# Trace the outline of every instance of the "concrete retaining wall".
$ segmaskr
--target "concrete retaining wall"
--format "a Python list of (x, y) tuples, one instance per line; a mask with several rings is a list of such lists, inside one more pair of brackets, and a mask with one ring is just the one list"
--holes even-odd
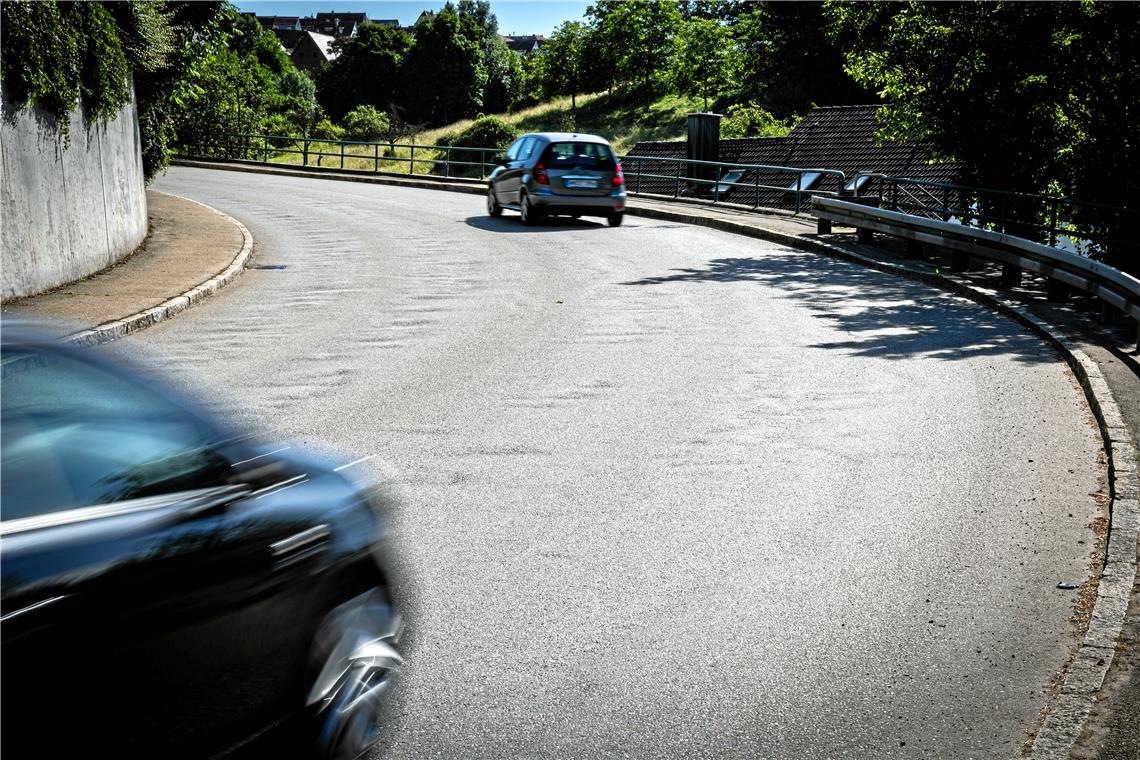
[(88, 125), (79, 108), (70, 117), (70, 146), (60, 140), (56, 119), (38, 107), (20, 110), (8, 101), (0, 81), (2, 112), (0, 125), (0, 299), (5, 300), (31, 295), (80, 279), (114, 264), (142, 244), (147, 234), (148, 218), (136, 107), (133, 102), (124, 107), (113, 121)]

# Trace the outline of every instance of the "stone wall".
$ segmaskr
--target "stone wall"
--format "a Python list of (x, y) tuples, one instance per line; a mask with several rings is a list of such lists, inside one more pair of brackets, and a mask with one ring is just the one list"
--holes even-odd
[(8, 101), (0, 81), (1, 114), (0, 125), (0, 300), (29, 296), (82, 278), (113, 265), (144, 242), (147, 233), (148, 219), (136, 107), (133, 102), (124, 107), (113, 121), (89, 124), (78, 109), (70, 115), (70, 145), (61, 140), (56, 119), (38, 107), (21, 110)]

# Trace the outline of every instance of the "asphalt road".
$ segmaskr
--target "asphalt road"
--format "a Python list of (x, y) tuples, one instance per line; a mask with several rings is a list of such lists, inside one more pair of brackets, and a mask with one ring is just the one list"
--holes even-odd
[(216, 298), (139, 335), (134, 343), (175, 368), (181, 381), (215, 395), (234, 417), (283, 438), (315, 442), (361, 457), (403, 500), (397, 526), (414, 631), (408, 641), (409, 671), (382, 751), (391, 757), (1012, 757), (1033, 728), (1054, 677), (1075, 647), (1074, 591), (1056, 587), (1088, 578), (1100, 486), (1095, 429), (1070, 372), (1054, 353), (1018, 326), (967, 301), (848, 264), (730, 234), (630, 217), (618, 230), (586, 220), (523, 229), (513, 214), (489, 220), (478, 196), (348, 183), (175, 168), (153, 186), (207, 203), (240, 219), (256, 238), (254, 267)]

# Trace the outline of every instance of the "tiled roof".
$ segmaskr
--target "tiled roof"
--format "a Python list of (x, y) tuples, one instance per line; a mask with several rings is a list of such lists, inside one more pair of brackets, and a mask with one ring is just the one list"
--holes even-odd
[[(951, 163), (930, 164), (931, 144), (918, 142), (874, 143), (873, 138), (879, 127), (876, 115), (880, 105), (823, 107), (813, 109), (788, 136), (781, 138), (754, 138), (720, 140), (720, 161), (724, 163), (757, 164), (807, 169), (820, 168), (842, 170), (849, 180), (859, 171), (934, 181), (953, 183), (958, 179), (958, 166)], [(676, 179), (646, 178), (645, 174), (676, 174), (677, 163), (639, 162), (627, 159), (625, 163), (629, 187), (635, 190), (634, 179), (640, 169), (642, 175), (640, 191), (673, 195)], [(687, 142), (640, 142), (629, 152), (630, 156), (686, 158)], [(742, 183), (794, 187), (797, 173), (760, 170), (758, 178), (753, 171), (747, 171), (735, 181)], [(795, 205), (795, 197), (790, 193), (760, 190), (760, 205), (789, 208)], [(724, 188), (719, 199), (751, 204), (757, 200), (755, 187)], [(817, 189), (836, 190), (835, 182), (823, 178)], [(706, 185), (703, 190), (706, 196), (712, 187)]]

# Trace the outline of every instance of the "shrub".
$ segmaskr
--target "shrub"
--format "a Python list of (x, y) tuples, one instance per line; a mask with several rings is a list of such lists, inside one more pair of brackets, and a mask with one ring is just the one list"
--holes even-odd
[(797, 118), (781, 121), (776, 119), (771, 113), (754, 103), (730, 105), (721, 124), (721, 138), (761, 137), (778, 137), (787, 135), (798, 122)]
[(345, 116), (343, 123), (347, 139), (372, 142), (380, 140), (392, 130), (389, 116), (370, 105), (362, 105), (353, 109)]
[[(471, 125), (459, 132), (448, 134), (438, 140), (439, 146), (456, 146), (462, 148), (505, 148), (519, 136), (520, 130), (497, 117), (481, 115)], [(492, 166), (489, 153), (476, 150), (451, 150), (451, 158), (452, 162), (470, 162), (471, 166), (453, 166), (450, 172), (451, 176), (479, 176), (481, 163), (485, 169)], [(442, 165), (436, 167), (436, 173), (443, 173), (444, 169)], [(445, 151), (439, 157), (444, 159)]]
[(325, 118), (320, 120), (313, 128), (310, 133), (311, 138), (326, 140), (339, 140), (343, 139), (344, 133), (344, 129), (332, 123), (329, 119)]

